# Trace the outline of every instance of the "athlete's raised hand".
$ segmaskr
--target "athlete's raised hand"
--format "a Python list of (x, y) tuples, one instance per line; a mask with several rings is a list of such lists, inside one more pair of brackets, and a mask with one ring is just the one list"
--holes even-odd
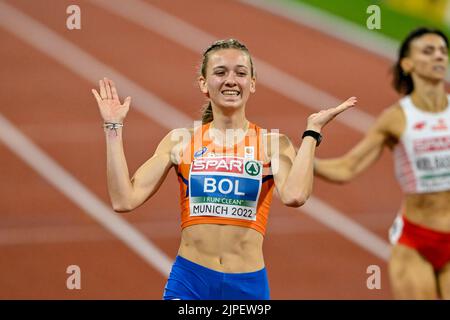
[(113, 81), (105, 77), (104, 79), (99, 81), (100, 94), (94, 89), (92, 89), (92, 93), (96, 99), (102, 117), (105, 123), (106, 122), (123, 123), (129, 109), (131, 101), (131, 97), (128, 96), (125, 100), (123, 104), (120, 103), (117, 91)]
[(307, 124), (307, 128), (311, 130), (319, 131), (320, 132), (322, 128), (332, 120), (339, 114), (352, 107), (357, 103), (357, 97), (350, 97), (345, 101), (341, 104), (339, 106), (323, 110), (317, 113), (312, 114), (308, 117)]

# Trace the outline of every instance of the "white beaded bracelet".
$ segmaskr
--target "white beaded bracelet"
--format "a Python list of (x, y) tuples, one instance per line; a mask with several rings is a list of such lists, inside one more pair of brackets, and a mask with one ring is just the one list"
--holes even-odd
[(123, 127), (123, 123), (118, 123), (106, 122), (103, 124), (103, 128), (109, 129), (110, 130), (114, 130), (117, 136), (117, 129), (121, 128)]

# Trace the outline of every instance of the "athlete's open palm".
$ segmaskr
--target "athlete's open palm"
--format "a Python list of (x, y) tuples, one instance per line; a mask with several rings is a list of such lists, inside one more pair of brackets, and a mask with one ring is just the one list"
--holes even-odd
[(100, 112), (102, 117), (105, 122), (116, 122), (122, 123), (125, 118), (130, 106), (131, 97), (126, 98), (123, 104), (120, 103), (117, 91), (113, 81), (109, 79), (105, 78), (103, 80), (99, 80), (100, 94), (94, 89), (92, 89), (92, 92), (95, 97), (97, 101)]
[(357, 103), (356, 97), (351, 97), (345, 101), (341, 104), (339, 106), (323, 110), (317, 113), (312, 114), (308, 118), (308, 127), (312, 128), (321, 129), (328, 123), (332, 120), (339, 114), (352, 107)]

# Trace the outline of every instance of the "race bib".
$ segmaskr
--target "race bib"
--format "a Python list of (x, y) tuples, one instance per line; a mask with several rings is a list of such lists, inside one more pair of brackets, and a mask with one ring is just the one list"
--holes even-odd
[(190, 216), (213, 216), (249, 220), (256, 221), (257, 206), (261, 188), (262, 168), (262, 163), (256, 160), (231, 156), (221, 156), (219, 157), (207, 157), (196, 159), (192, 162), (190, 169), (189, 184), (190, 212)]
[(429, 192), (445, 190), (450, 190), (450, 154), (448, 153), (446, 154), (442, 154), (434, 155), (432, 154), (416, 158), (416, 169), (418, 173), (419, 178), (418, 185), (419, 190), (426, 190)]

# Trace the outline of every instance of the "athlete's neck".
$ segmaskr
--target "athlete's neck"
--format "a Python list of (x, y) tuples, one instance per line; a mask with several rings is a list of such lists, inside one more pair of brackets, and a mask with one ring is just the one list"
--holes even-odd
[(214, 118), (210, 126), (225, 133), (226, 130), (230, 129), (239, 130), (237, 129), (245, 130), (248, 125), (248, 121), (245, 116), (245, 108), (241, 108), (234, 110), (222, 110), (222, 108), (214, 108), (213, 106)]
[(241, 142), (247, 133), (249, 126), (249, 122), (246, 118), (242, 108), (235, 111), (229, 114), (225, 114), (222, 112), (214, 112), (214, 120), (210, 124), (209, 137), (218, 145), (231, 146), (237, 143)]
[(445, 86), (443, 81), (438, 82), (434, 83), (427, 82), (421, 79), (415, 79), (414, 82), (415, 88), (411, 95), (412, 100), (415, 106), (424, 111), (431, 112), (441, 112), (445, 110), (448, 104), (446, 91), (445, 90)]

